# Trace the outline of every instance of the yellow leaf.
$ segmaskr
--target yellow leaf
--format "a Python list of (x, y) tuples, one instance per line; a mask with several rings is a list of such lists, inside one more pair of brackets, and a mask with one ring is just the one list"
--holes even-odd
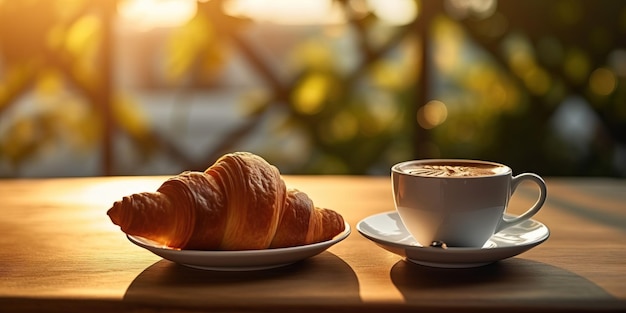
[(17, 164), (21, 163), (26, 158), (32, 155), (39, 139), (39, 133), (36, 120), (31, 118), (19, 118), (6, 131), (0, 143), (0, 151), (2, 151), (1, 155), (12, 163)]
[(324, 107), (324, 103), (328, 96), (330, 89), (330, 79), (325, 75), (318, 73), (316, 73), (306, 76), (294, 91), (292, 99), (294, 108), (296, 111), (303, 114), (312, 115), (319, 113)]
[(198, 15), (192, 19), (185, 25), (176, 30), (169, 39), (167, 44), (168, 58), (167, 60), (168, 78), (173, 81), (178, 80), (189, 70), (204, 49), (211, 50), (216, 49), (214, 44), (215, 40), (214, 28), (208, 20), (202, 16)]
[(100, 30), (100, 21), (95, 15), (85, 15), (80, 18), (74, 23), (71, 26), (67, 31), (65, 39), (65, 47), (72, 55), (82, 55), (87, 50), (94, 47), (98, 40), (97, 35)]
[(40, 75), (35, 88), (36, 92), (44, 96), (55, 95), (63, 90), (63, 81), (57, 71), (51, 70), (44, 70)]
[(113, 104), (113, 115), (119, 126), (122, 128), (133, 137), (138, 138), (144, 138), (148, 136), (150, 127), (149, 126), (149, 122), (145, 117), (144, 113), (135, 102), (134, 103), (129, 97), (117, 96)]

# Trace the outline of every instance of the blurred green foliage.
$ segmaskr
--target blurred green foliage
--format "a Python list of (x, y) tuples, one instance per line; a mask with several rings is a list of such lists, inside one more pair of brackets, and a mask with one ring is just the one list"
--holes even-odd
[[(98, 148), (99, 142), (106, 137), (102, 109), (97, 102), (102, 91), (111, 95), (110, 111), (114, 124), (145, 159), (162, 153), (173, 155), (182, 169), (201, 169), (225, 152), (245, 149), (262, 155), (288, 174), (387, 174), (391, 164), (411, 158), (476, 158), (508, 163), (516, 172), (533, 171), (546, 175), (577, 175), (626, 176), (626, 2), (615, 0), (498, 1), (490, 0), (403, 1), (417, 8), (413, 20), (398, 26), (387, 23), (372, 3), (362, 0), (333, 0), (346, 16), (346, 22), (338, 25), (318, 25), (272, 59), (259, 52), (277, 40), (268, 37), (252, 40), (246, 35), (259, 26), (253, 19), (231, 16), (225, 12), (225, 0), (198, 1), (196, 15), (164, 41), (166, 78), (173, 85), (201, 86), (207, 82), (220, 87), (220, 70), (237, 55), (263, 83), (242, 95), (243, 124), (229, 131), (201, 160), (192, 160), (173, 144), (155, 134), (152, 123), (133, 98), (119, 91), (119, 86), (108, 86), (100, 80), (103, 24), (101, 11), (114, 1), (0, 1), (0, 117), (29, 90), (35, 90), (37, 111), (0, 121), (0, 162), (8, 162), (17, 168), (35, 156), (44, 154), (62, 140), (78, 151)], [(263, 142), (246, 143), (251, 136)]]
[[(445, 87), (437, 91), (437, 97), (449, 106), (448, 120), (432, 131), (442, 156), (454, 156), (495, 160), (509, 164), (518, 171), (534, 171), (548, 175), (577, 175), (626, 176), (626, 36), (626, 3), (619, 1), (596, 1), (560, 0), (547, 2), (537, 1), (499, 1), (495, 10), (488, 15), (478, 17), (470, 15), (453, 18), (444, 18), (439, 28), (451, 28), (448, 33), (459, 33), (460, 37), (454, 41), (464, 42), (465, 47), (452, 54), (463, 55), (472, 49), (477, 55), (473, 62), (460, 62), (454, 65), (438, 66), (440, 80)], [(435, 45), (445, 49), (450, 35), (435, 36)], [(579, 117), (572, 116), (575, 108)]]
[[(79, 154), (101, 149), (104, 136), (102, 98), (112, 99), (105, 105), (115, 121), (115, 125), (124, 132), (137, 148), (138, 153), (144, 157), (154, 153), (156, 146), (146, 117), (133, 98), (106, 85), (103, 67), (103, 55), (112, 53), (103, 48), (103, 12), (115, 5), (114, 1), (96, 1), (76, 0), (54, 1), (29, 0), (25, 1), (0, 1), (0, 116), (2, 123), (0, 130), (0, 161), (8, 163), (13, 170), (0, 176), (19, 176), (19, 169), (38, 157), (54, 154), (55, 149), (70, 149)], [(21, 101), (25, 102), (23, 108), (16, 107)], [(11, 110), (11, 118), (2, 117)], [(27, 102), (22, 99), (32, 97)]]

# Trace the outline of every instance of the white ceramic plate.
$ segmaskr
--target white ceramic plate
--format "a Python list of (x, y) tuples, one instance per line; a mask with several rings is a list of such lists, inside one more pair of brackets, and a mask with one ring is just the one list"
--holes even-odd
[(128, 239), (133, 243), (152, 252), (157, 255), (168, 260), (187, 266), (200, 269), (226, 271), (244, 271), (268, 269), (287, 265), (316, 255), (324, 251), (330, 247), (346, 238), (351, 232), (350, 226), (346, 221), (344, 231), (339, 234), (330, 240), (318, 243), (307, 245), (291, 247), (270, 249), (254, 250), (224, 251), (179, 250), (166, 247), (151, 240), (137, 236), (127, 235)]
[(484, 265), (515, 256), (536, 246), (547, 240), (550, 234), (549, 230), (544, 224), (531, 219), (514, 226), (507, 228), (492, 236), (482, 248), (458, 248), (450, 247), (446, 249), (433, 247), (422, 247), (408, 232), (404, 226), (397, 212), (393, 211), (374, 215), (364, 219), (357, 224), (357, 230), (364, 236), (386, 250), (401, 256), (412, 262), (427, 266), (453, 268), (475, 267)]

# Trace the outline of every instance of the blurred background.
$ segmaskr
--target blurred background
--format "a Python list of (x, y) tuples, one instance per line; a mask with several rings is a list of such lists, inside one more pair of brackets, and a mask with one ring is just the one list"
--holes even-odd
[(529, 170), (547, 176), (593, 176), (626, 177), (626, 1), (614, 0), (566, 0), (544, 1), (451, 0), (433, 1), (401, 0), (32, 0), (0, 0), (0, 177), (30, 177), (176, 174), (184, 170), (203, 170), (226, 152), (247, 151), (259, 154), (286, 174), (327, 174), (388, 175), (391, 164), (414, 158), (470, 158), (496, 161), (510, 165), (516, 173)]

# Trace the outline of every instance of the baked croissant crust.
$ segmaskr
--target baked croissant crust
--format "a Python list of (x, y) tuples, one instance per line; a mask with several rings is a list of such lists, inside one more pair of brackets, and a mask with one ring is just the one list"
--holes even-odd
[(119, 225), (124, 233), (143, 237), (172, 248), (196, 250), (242, 250), (286, 247), (304, 245), (329, 240), (344, 230), (345, 225), (342, 216), (335, 211), (315, 207), (311, 199), (304, 193), (297, 190), (287, 190), (278, 170), (259, 156), (245, 152), (236, 152), (222, 156), (204, 172), (184, 172), (165, 181), (156, 192), (146, 192), (130, 195), (114, 203), (107, 213), (114, 224)]

